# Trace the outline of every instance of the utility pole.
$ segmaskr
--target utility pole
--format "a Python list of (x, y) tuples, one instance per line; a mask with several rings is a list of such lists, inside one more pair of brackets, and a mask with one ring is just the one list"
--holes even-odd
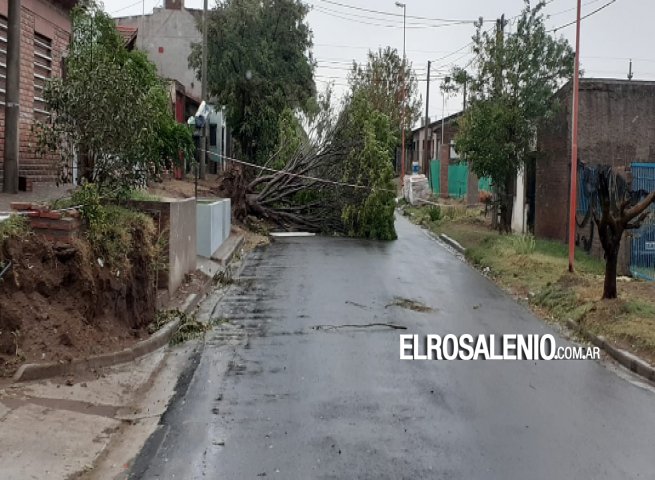
[(403, 51), (402, 74), (402, 81), (403, 97), (402, 104), (401, 127), (402, 141), (401, 150), (401, 170), (400, 174), (401, 184), (401, 188), (404, 188), (405, 160), (406, 153), (405, 136), (405, 125), (406, 103), (407, 91), (405, 83), (406, 55), (406, 4), (397, 1), (395, 4), (398, 7), (403, 9)]
[(466, 71), (464, 71), (464, 75), (463, 94), (463, 111), (465, 111), (467, 106), (467, 93), (468, 75)]
[(445, 94), (448, 87), (450, 83), (451, 78), (449, 76), (445, 76), (443, 82), (441, 86), (442, 100), (442, 110), (441, 129), (441, 133), (440, 150), (444, 144), (445, 132)]
[(569, 272), (574, 272), (575, 250), (576, 216), (577, 204), (577, 175), (578, 153), (578, 132), (579, 110), (579, 70), (580, 48), (581, 4), (581, 0), (577, 0), (576, 42), (573, 84), (572, 113), (572, 140), (571, 163), (570, 188), (569, 234)]
[[(208, 27), (207, 23), (208, 9), (208, 0), (204, 0), (203, 7), (203, 16), (202, 39), (203, 44), (202, 51), (201, 94), (201, 101), (205, 101), (206, 107), (209, 107), (208, 97), (207, 78), (208, 50)], [(206, 171), (206, 164), (208, 145), (208, 115), (206, 114), (202, 133), (201, 144), (202, 151), (200, 156), (199, 175), (200, 179), (205, 179)]]
[(633, 78), (632, 63), (632, 59), (630, 59), (629, 66), (628, 80), (630, 80), (630, 82)]
[(20, 77), (20, 36), (21, 14), (21, 0), (8, 0), (7, 42), (6, 67), (5, 118), (4, 161), (4, 171), (3, 192), (14, 194), (18, 192), (19, 156), (19, 129), (20, 107), (20, 91), (19, 87)]
[(424, 164), (424, 169), (428, 174), (428, 179), (430, 176), (430, 157), (428, 149), (429, 141), (429, 103), (430, 83), (430, 79), (431, 61), (428, 61), (427, 66), (426, 98), (425, 119), (425, 129)]

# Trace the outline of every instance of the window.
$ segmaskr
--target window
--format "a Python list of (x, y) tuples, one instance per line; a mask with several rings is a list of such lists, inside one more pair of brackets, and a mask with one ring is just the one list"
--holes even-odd
[(46, 83), (51, 76), (52, 72), (52, 41), (48, 38), (35, 32), (34, 37), (34, 110), (35, 115), (48, 115), (47, 105), (43, 97)]
[(7, 18), (3, 16), (0, 16), (0, 104), (5, 105), (6, 83), (6, 66), (7, 44)]

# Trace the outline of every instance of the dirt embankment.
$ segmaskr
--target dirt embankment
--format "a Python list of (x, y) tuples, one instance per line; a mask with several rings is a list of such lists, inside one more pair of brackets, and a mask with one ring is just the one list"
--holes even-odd
[[(20, 238), (10, 238), (3, 244), (0, 258), (13, 263), (12, 267), (0, 281), (0, 376), (12, 375), (21, 363), (63, 361), (121, 349), (147, 335), (145, 328), (153, 320), (155, 313), (155, 297), (153, 275), (148, 254), (135, 247), (129, 257), (129, 268), (117, 271), (106, 266), (94, 256), (88, 242), (76, 239), (71, 245), (54, 246), (34, 235), (26, 235)], [(134, 246), (145, 241), (139, 239), (139, 232), (134, 232)]]

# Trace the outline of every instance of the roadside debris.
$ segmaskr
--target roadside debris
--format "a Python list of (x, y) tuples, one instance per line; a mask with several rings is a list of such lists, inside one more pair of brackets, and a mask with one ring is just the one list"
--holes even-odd
[(404, 298), (396, 297), (392, 303), (386, 305), (385, 308), (392, 307), (399, 307), (407, 309), (418, 312), (425, 313), (432, 312), (433, 310), (431, 307), (427, 306), (422, 303), (415, 300)]
[(311, 327), (314, 330), (333, 330), (343, 328), (359, 328), (382, 327), (387, 327), (393, 329), (407, 330), (407, 327), (401, 325), (386, 323), (371, 323), (367, 324), (354, 324), (332, 325), (318, 325)]

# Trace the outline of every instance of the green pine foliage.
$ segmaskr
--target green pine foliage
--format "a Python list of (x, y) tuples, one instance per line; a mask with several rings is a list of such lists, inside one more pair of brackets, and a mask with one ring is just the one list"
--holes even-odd
[(388, 117), (383, 113), (374, 109), (369, 99), (362, 93), (355, 93), (342, 114), (347, 126), (344, 130), (354, 137), (352, 144), (357, 146), (350, 151), (347, 160), (344, 164), (342, 182), (364, 187), (356, 190), (348, 196), (349, 202), (343, 206), (341, 215), (347, 234), (351, 236), (383, 240), (392, 240), (397, 238), (394, 226), (395, 196), (393, 180), (392, 155), (395, 144), (395, 136)]

